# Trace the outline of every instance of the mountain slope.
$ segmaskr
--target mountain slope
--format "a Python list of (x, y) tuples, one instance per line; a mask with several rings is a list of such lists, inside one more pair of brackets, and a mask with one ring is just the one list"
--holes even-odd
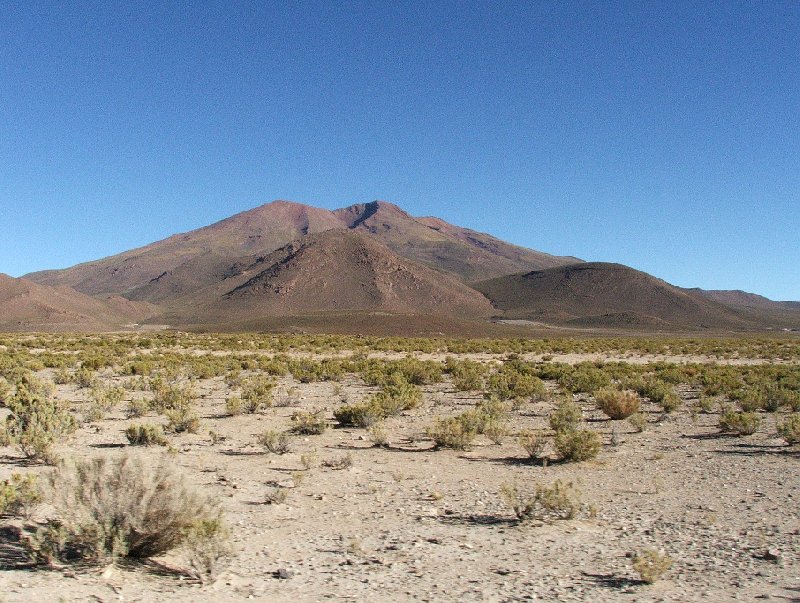
[(178, 234), (146, 246), (106, 258), (65, 269), (33, 273), (25, 277), (41, 284), (52, 285), (64, 284), (91, 295), (103, 295), (116, 294), (135, 299), (159, 302), (215, 282), (231, 259), (258, 252), (270, 252), (299, 237), (333, 228), (344, 228), (339, 220), (329, 211), (286, 201), (276, 201), (238, 214), (216, 223), (187, 233)]
[(265, 255), (301, 237), (326, 231), (347, 229), (367, 234), (399, 255), (468, 281), (573, 262), (575, 258), (561, 258), (508, 244), (488, 235), (460, 228), (433, 218), (416, 219), (390, 203), (378, 202), (356, 205), (333, 212), (287, 201), (275, 201), (191, 232), (176, 235), (155, 243), (114, 256), (64, 269), (28, 274), (26, 278), (45, 285), (67, 285), (90, 295), (121, 295), (130, 299), (161, 303), (181, 297), (214, 284), (227, 276), (230, 265), (252, 255)]
[(678, 288), (647, 274), (619, 264), (599, 263), (582, 263), (568, 266), (507, 276), (478, 283), (473, 286), (486, 295), (504, 317), (585, 326), (665, 328), (750, 328), (756, 326), (751, 320), (718, 303), (686, 290)]
[(738, 290), (714, 290), (690, 289), (696, 294), (724, 305), (754, 321), (772, 324), (779, 328), (800, 329), (800, 302), (784, 301), (774, 301), (759, 295)]
[(0, 274), (0, 330), (86, 330), (90, 331), (120, 328), (123, 324), (140, 321), (153, 316), (158, 310), (149, 304), (131, 301), (118, 297), (99, 299), (91, 297), (64, 286), (52, 287), (41, 285), (27, 280)]
[(215, 285), (188, 295), (167, 305), (166, 317), (173, 322), (213, 323), (255, 320), (260, 317), (326, 312), (386, 312), (406, 314), (456, 315), (462, 317), (488, 317), (492, 311), (491, 305), (482, 295), (454, 278), (409, 261), (394, 254), (382, 245), (363, 234), (350, 231), (331, 230), (323, 233), (307, 236), (265, 256), (257, 257), (232, 268), (232, 274)]
[(437, 218), (415, 218), (393, 204), (382, 201), (354, 205), (333, 212), (351, 229), (366, 233), (378, 240), (399, 255), (441, 271), (453, 274), (468, 282), (509, 274), (525, 270), (540, 269), (572, 263), (580, 260), (555, 256), (509, 244), (489, 235), (458, 227)]

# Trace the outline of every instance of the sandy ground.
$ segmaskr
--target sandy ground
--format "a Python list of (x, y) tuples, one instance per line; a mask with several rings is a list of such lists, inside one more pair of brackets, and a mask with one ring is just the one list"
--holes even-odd
[[(480, 435), (470, 451), (436, 450), (422, 434), (435, 417), (455, 414), (471, 407), (480, 396), (454, 392), (447, 382), (425, 387), (424, 406), (387, 420), (390, 448), (374, 448), (363, 430), (330, 427), (323, 435), (295, 437), (290, 454), (267, 454), (254, 441), (264, 429), (286, 429), (296, 408), (325, 409), (329, 418), (343, 395), (353, 402), (375, 391), (350, 375), (338, 386), (332, 383), (298, 384), (289, 377), (279, 378), (275, 401), (298, 405), (274, 407), (256, 415), (223, 417), (228, 388), (220, 378), (200, 382), (198, 406), (204, 425), (198, 434), (171, 436), (177, 454), (168, 455), (201, 488), (220, 496), (233, 534), (234, 554), (220, 575), (211, 584), (199, 584), (173, 569), (181, 566), (179, 554), (161, 559), (161, 565), (129, 565), (83, 570), (16, 567), (21, 560), (6, 550), (0, 557), (0, 601), (379, 601), (755, 601), (800, 601), (800, 452), (776, 438), (773, 419), (768, 417), (754, 436), (729, 437), (718, 434), (717, 416), (680, 411), (664, 417), (655, 406), (645, 406), (648, 429), (636, 434), (626, 421), (609, 421), (583, 399), (584, 416), (605, 441), (598, 459), (584, 463), (532, 465), (512, 436), (498, 446)], [(529, 488), (559, 479), (574, 482), (581, 491), (585, 509), (574, 521), (518, 523), (498, 492), (504, 483)], [(85, 425), (58, 452), (76, 456), (123, 454), (134, 449), (126, 445), (124, 405), (99, 423)], [(633, 553), (649, 548), (663, 551), (675, 561), (672, 568), (653, 586), (640, 582), (630, 560)], [(512, 414), (511, 429), (545, 428), (551, 403), (529, 401)], [(14, 472), (47, 470), (25, 467), (14, 448), (0, 448), (0, 480)], [(58, 395), (82, 408), (87, 392), (70, 385), (58, 387)], [(265, 496), (277, 488), (288, 493), (284, 503), (265, 504)], [(340, 470), (323, 464), (350, 455), (353, 466)], [(152, 459), (165, 453), (158, 447), (134, 451)], [(317, 460), (306, 470), (300, 456), (314, 452)], [(224, 438), (213, 445), (209, 429)], [(145, 421), (162, 422), (163, 418), (150, 415)]]

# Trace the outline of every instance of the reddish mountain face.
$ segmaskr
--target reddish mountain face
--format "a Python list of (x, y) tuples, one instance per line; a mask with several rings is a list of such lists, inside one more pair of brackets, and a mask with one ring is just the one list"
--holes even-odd
[(7, 331), (66, 330), (79, 331), (84, 330), (91, 331), (117, 329), (128, 323), (137, 322), (154, 316), (158, 309), (149, 304), (133, 301), (118, 297), (99, 299), (91, 297), (64, 286), (56, 287), (43, 286), (27, 280), (0, 274), (0, 330)]
[(376, 202), (351, 206), (334, 212), (287, 201), (275, 201), (205, 227), (114, 256), (65, 269), (33, 273), (25, 277), (45, 285), (67, 285), (90, 295), (121, 295), (134, 300), (164, 303), (213, 285), (227, 276), (231, 265), (253, 255), (265, 255), (306, 236), (332, 230), (350, 230), (368, 235), (400, 256), (467, 281), (567, 263), (575, 258), (559, 258), (508, 244), (483, 234), (459, 228), (441, 221), (429, 226), (430, 219), (418, 220), (391, 203)]
[(474, 286), (492, 300), (494, 306), (504, 317), (594, 327), (630, 327), (664, 329), (710, 328), (719, 329), (749, 329), (757, 326), (753, 321), (730, 308), (685, 289), (680, 289), (650, 275), (619, 264), (595, 263), (582, 263), (568, 266), (502, 277), (478, 283)]
[(211, 287), (194, 293), (170, 305), (167, 315), (172, 322), (227, 322), (244, 321), (255, 316), (274, 316), (326, 312), (389, 312), (399, 314), (454, 315), (472, 318), (487, 318), (491, 312), (491, 305), (481, 294), (458, 280), (402, 258), (365, 235), (345, 230), (331, 230), (320, 234), (307, 236), (267, 255), (242, 264), (236, 273)]
[(277, 200), (208, 226), (117, 255), (65, 269), (28, 274), (31, 283), (5, 283), (6, 301), (0, 308), (0, 324), (39, 325), (38, 329), (66, 325), (99, 330), (148, 316), (152, 322), (182, 326), (275, 328), (281, 317), (303, 316), (302, 324), (349, 324), (350, 328), (375, 333), (381, 330), (366, 318), (375, 315), (412, 317), (395, 326), (458, 324), (462, 332), (481, 332), (491, 314), (510, 319), (589, 328), (664, 330), (800, 328), (800, 304), (776, 302), (741, 292), (714, 292), (680, 289), (647, 274), (616, 264), (584, 263), (571, 257), (559, 257), (506, 243), (490, 235), (455, 226), (435, 217), (416, 218), (391, 203), (376, 201), (333, 211)]

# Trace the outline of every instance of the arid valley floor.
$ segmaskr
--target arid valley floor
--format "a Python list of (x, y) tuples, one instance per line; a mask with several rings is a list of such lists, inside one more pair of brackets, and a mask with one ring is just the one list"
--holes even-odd
[[(79, 565), (57, 561), (49, 566), (32, 564), (23, 544), (25, 527), (45, 520), (48, 505), (33, 506), (25, 516), (0, 516), (0, 601), (451, 601), (799, 601), (800, 589), (800, 450), (779, 433), (800, 410), (800, 341), (797, 337), (727, 340), (654, 339), (467, 341), (256, 335), (121, 334), (100, 336), (11, 335), (0, 338), (0, 366), (10, 400), (22, 374), (53, 385), (53, 394), (77, 420), (77, 430), (56, 442), (52, 452), (67, 459), (132, 455), (147, 465), (160, 461), (180, 467), (196, 489), (219, 499), (230, 535), (230, 552), (203, 581), (190, 571), (180, 548), (151, 560)], [(553, 410), (572, 401), (581, 408), (577, 429), (598, 433), (602, 445), (595, 457), (571, 462), (556, 444)], [(366, 428), (344, 424), (342, 406), (367, 404), (394, 385), (417, 400)], [(520, 519), (509, 503), (509, 491), (528, 498), (556, 483), (570, 485), (570, 519), (557, 518), (558, 510), (537, 507)], [(171, 387), (188, 395), (195, 419), (188, 431), (169, 433), (169, 420), (150, 402)], [(598, 408), (595, 393), (608, 389), (637, 391), (642, 407), (635, 420), (612, 420)], [(52, 467), (26, 457), (12, 441), (0, 449), (0, 483), (15, 474), (46, 474)], [(165, 425), (168, 445), (131, 446), (124, 430), (134, 423)], [(442, 418), (474, 416), (477, 408), (481, 425), (450, 447)], [(647, 550), (671, 566), (647, 584), (633, 562)], [(288, 452), (270, 453), (258, 437), (269, 430), (275, 440), (288, 433)], [(253, 383), (267, 384), (253, 413), (241, 410)], [(300, 433), (303, 419), (315, 424), (320, 434)], [(543, 446), (529, 455), (521, 444), (534, 439)], [(748, 415), (755, 433), (732, 420)]]

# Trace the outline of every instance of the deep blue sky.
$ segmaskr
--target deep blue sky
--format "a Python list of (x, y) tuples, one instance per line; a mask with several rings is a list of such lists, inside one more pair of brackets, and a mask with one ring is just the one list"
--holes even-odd
[(378, 199), (393, 201), (415, 215), (433, 215), (539, 250), (631, 265), (682, 286), (746, 289), (778, 300), (800, 298), (800, 2), (711, 2), (215, 2), (67, 2), (0, 2), (0, 271), (15, 275), (94, 259), (201, 226), (279, 197), (329, 208)]

